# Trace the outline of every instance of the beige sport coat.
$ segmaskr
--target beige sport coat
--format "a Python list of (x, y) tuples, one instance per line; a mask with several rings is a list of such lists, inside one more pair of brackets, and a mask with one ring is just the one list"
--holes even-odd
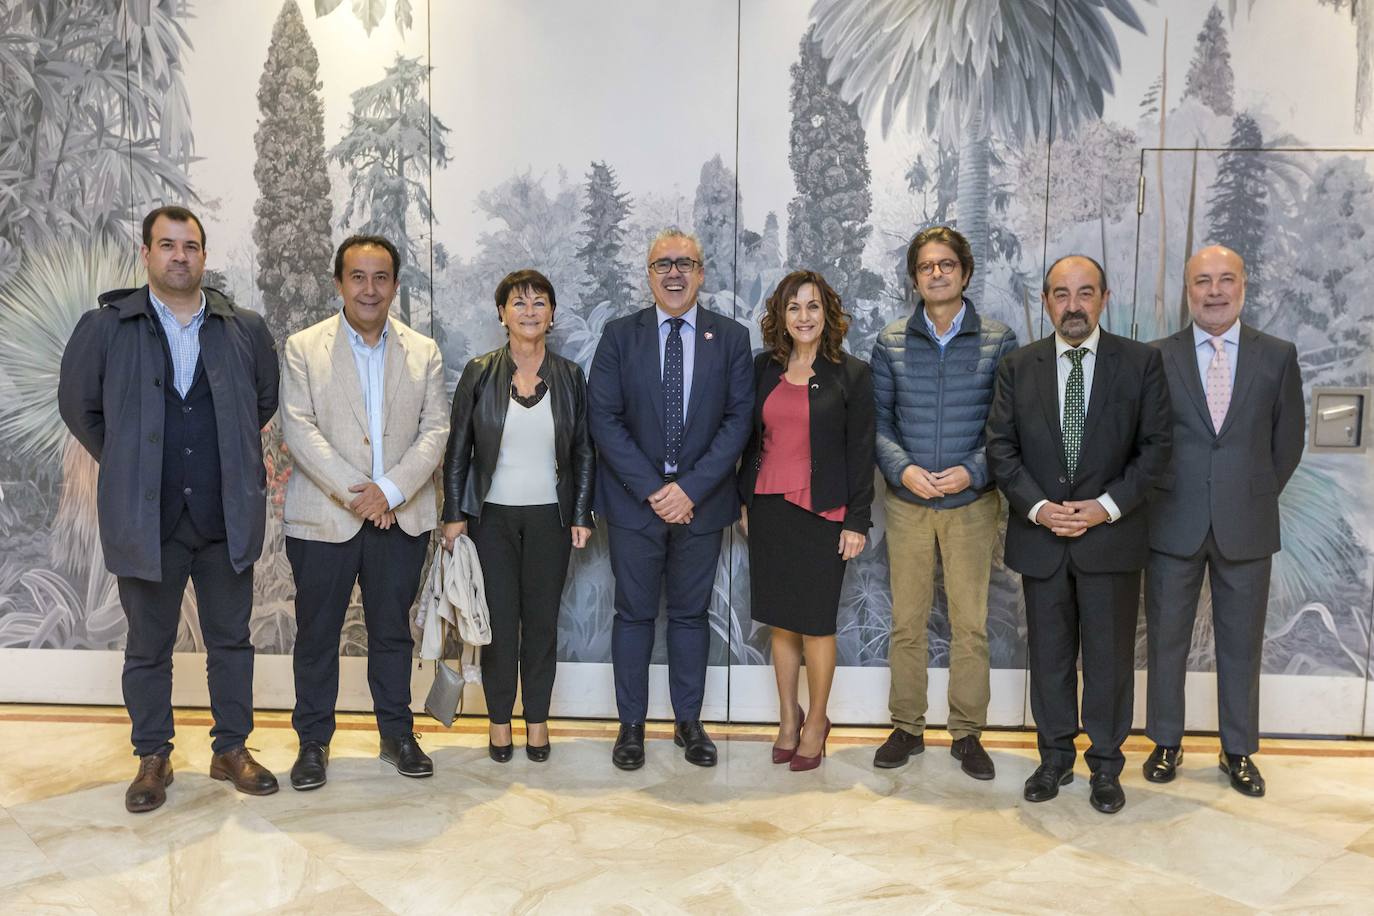
[[(286, 536), (333, 543), (347, 541), (357, 533), (364, 521), (347, 508), (356, 495), (348, 487), (372, 481), (372, 452), (362, 386), (340, 312), (287, 338), (280, 400), (285, 442), (295, 465), (287, 486), (284, 511), (284, 529)], [(384, 457), (386, 477), (400, 489), (406, 500), (395, 508), (397, 522), (407, 534), (418, 535), (437, 527), (434, 474), (442, 459), (449, 428), (441, 354), (435, 342), (391, 316), (384, 361)]]

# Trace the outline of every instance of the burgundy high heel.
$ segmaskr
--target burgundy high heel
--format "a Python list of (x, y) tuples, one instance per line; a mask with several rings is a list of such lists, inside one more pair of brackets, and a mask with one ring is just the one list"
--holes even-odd
[(790, 771), (805, 771), (817, 768), (826, 754), (825, 744), (831, 729), (831, 723), (827, 716), (825, 732), (823, 737), (821, 754), (810, 757), (794, 753), (789, 764)]
[[(782, 764), (787, 763), (792, 760), (796, 752), (796, 748), (788, 749), (783, 749), (773, 746), (772, 749), (772, 764)], [(804, 724), (804, 712), (799, 704), (797, 708), (799, 723), (798, 729), (799, 733), (798, 741), (800, 741), (800, 733), (801, 725)]]

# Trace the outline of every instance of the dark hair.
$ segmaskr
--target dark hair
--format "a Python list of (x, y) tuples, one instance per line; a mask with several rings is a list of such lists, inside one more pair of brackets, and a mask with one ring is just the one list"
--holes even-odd
[(1050, 289), (1049, 277), (1053, 270), (1063, 261), (1075, 258), (1086, 260), (1095, 267), (1099, 275), (1099, 292), (1104, 293), (1108, 290), (1107, 278), (1104, 267), (1095, 259), (1090, 256), (1082, 254), (1069, 254), (1056, 259), (1046, 270), (1042, 284), (1042, 294), (1048, 296)]
[(180, 206), (170, 205), (156, 208), (145, 216), (142, 223), (142, 242), (145, 247), (151, 247), (153, 226), (159, 217), (164, 217), (175, 222), (194, 222), (199, 231), (202, 249), (206, 248), (206, 234), (203, 225), (197, 216), (189, 210)]
[(931, 243), (943, 243), (954, 251), (962, 267), (965, 290), (974, 272), (975, 263), (971, 247), (966, 238), (955, 229), (945, 226), (933, 226), (920, 231), (912, 240), (907, 251), (906, 262), (907, 274), (914, 286), (916, 282), (919, 250), (925, 245)]
[(511, 292), (529, 290), (536, 294), (546, 295), (549, 301), (551, 319), (556, 309), (556, 295), (551, 282), (539, 271), (532, 269), (521, 269), (507, 274), (497, 285), (494, 296), (499, 317)]
[(353, 247), (375, 246), (384, 249), (390, 256), (393, 268), (393, 276), (399, 280), (399, 274), (401, 263), (400, 253), (394, 244), (384, 237), (377, 235), (367, 235), (355, 234), (347, 238), (339, 245), (334, 258), (334, 278), (341, 282), (343, 278), (344, 256), (346, 251)]
[(831, 362), (840, 363), (843, 359), (842, 342), (849, 326), (848, 316), (842, 310), (841, 298), (819, 272), (799, 270), (788, 274), (781, 280), (766, 304), (766, 311), (759, 321), (764, 347), (770, 350), (774, 359), (785, 366), (793, 348), (791, 338), (786, 332), (786, 309), (788, 303), (806, 283), (814, 284), (820, 296), (824, 314), (824, 326), (820, 343), (820, 354)]

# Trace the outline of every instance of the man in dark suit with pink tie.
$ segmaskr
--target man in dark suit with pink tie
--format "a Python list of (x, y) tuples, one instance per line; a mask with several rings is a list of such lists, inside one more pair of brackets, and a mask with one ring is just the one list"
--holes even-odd
[(1279, 495), (1299, 464), (1306, 436), (1302, 385), (1295, 344), (1266, 335), (1238, 320), (1245, 298), (1246, 271), (1241, 256), (1226, 248), (1212, 245), (1192, 255), (1185, 268), (1185, 284), (1192, 324), (1153, 345), (1162, 353), (1172, 401), (1173, 458), (1152, 503), (1150, 515), (1150, 556), (1145, 578), (1149, 663), (1147, 733), (1157, 745), (1143, 767), (1147, 780), (1171, 782), (1182, 759), (1186, 667), (1204, 571), (1210, 575), (1221, 745), (1220, 767), (1238, 792), (1253, 797), (1264, 795), (1265, 782), (1250, 756), (1258, 749), (1259, 680), (1272, 557), (1280, 548)]

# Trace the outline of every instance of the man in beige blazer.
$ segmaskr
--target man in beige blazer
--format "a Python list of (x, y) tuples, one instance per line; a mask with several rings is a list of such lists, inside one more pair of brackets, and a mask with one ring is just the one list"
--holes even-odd
[(294, 662), (296, 702), (292, 720), (301, 746), (290, 779), (298, 791), (324, 785), (338, 689), (340, 633), (355, 582), (361, 586), (368, 641), (368, 678), (381, 740), (380, 758), (408, 777), (432, 776), (432, 762), (417, 744), (410, 709), (410, 666), (413, 645), (408, 618), (437, 516), (433, 474), (441, 460), (449, 429), (440, 352), (435, 342), (388, 315), (398, 287), (400, 255), (392, 243), (380, 236), (353, 236), (341, 243), (334, 260), (335, 283), (344, 304), (341, 312), (291, 336), (287, 341), (281, 393), (284, 438), (296, 465), (287, 485), (284, 515), (286, 549), (297, 587)]

